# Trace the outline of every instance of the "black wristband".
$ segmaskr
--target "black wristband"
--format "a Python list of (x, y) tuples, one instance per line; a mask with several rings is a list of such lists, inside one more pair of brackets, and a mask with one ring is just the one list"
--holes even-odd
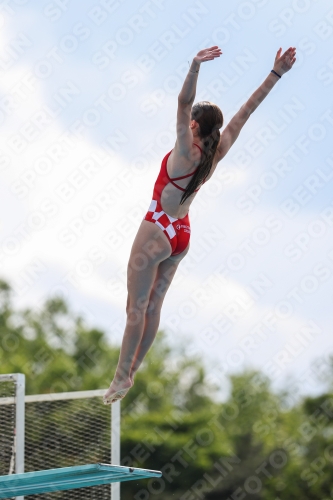
[(278, 77), (281, 78), (281, 74), (280, 76), (276, 71), (272, 70), (270, 71)]

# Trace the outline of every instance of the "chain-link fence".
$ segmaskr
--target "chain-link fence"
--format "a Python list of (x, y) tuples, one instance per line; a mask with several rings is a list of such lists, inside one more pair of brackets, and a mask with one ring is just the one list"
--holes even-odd
[(16, 380), (12, 378), (7, 380), (5, 379), (0, 382), (0, 398), (3, 402), (8, 401), (8, 404), (1, 404), (0, 407), (0, 475), (7, 475), (15, 472), (15, 420), (16, 414), (15, 407), (16, 385)]
[[(25, 453), (25, 472), (47, 469), (75, 466), (93, 463), (111, 463), (111, 415), (101, 403), (101, 396), (91, 398), (30, 402), (26, 402)], [(102, 485), (82, 489), (78, 489), (40, 494), (24, 497), (28, 500), (54, 500), (58, 499), (75, 500), (110, 500), (110, 485)]]
[[(85, 391), (79, 392), (25, 396), (24, 472), (82, 465), (96, 463), (120, 463), (119, 451), (120, 421), (120, 407), (113, 405), (112, 409), (117, 418), (113, 417), (110, 408), (102, 404), (102, 396), (105, 391)], [(14, 466), (16, 458), (15, 453), (15, 422), (16, 408), (15, 381), (6, 380), (4, 376), (0, 376), (0, 474), (5, 475), (17, 472)], [(25, 497), (26, 500), (109, 500), (119, 500), (119, 484), (108, 484), (93, 487), (46, 493)], [(111, 440), (116, 450), (111, 453)]]
[[(21, 374), (9, 374), (7, 375), (0, 375), (0, 474), (7, 475), (24, 472), (24, 412), (25, 377)], [(23, 500), (22, 497), (17, 497), (17, 500)]]

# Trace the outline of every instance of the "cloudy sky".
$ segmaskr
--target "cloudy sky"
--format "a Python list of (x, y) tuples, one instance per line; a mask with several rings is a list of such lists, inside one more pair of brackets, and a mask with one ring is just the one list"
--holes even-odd
[(111, 0), (55, 1), (9, 0), (0, 7), (0, 114), (1, 126), (0, 169), (1, 231), (0, 250), (1, 276), (13, 286), (15, 307), (40, 308), (46, 299), (58, 293), (67, 299), (73, 311), (84, 316), (88, 324), (104, 329), (112, 342), (120, 344), (125, 322), (126, 268), (133, 237), (148, 207), (162, 157), (174, 146), (177, 97), (192, 57), (202, 48), (218, 44), (224, 53), (219, 59), (201, 65), (196, 100), (210, 99), (222, 108), (226, 123), (271, 71), (277, 49), (296, 46), (298, 59), (291, 72), (284, 76), (248, 121), (239, 138), (208, 183), (202, 189), (191, 207), (191, 250), (182, 262), (165, 301), (160, 324), (172, 341), (181, 338), (188, 343), (188, 355), (201, 354), (209, 368), (210, 378), (223, 386), (224, 374), (255, 366), (269, 375), (277, 386), (292, 385), (294, 393), (319, 391), (316, 377), (333, 351), (332, 329), (333, 227), (333, 95), (333, 13), (331, 0), (256, 0), (227, 2), (199, 0), (178, 2), (162, 0), (132, 1)]

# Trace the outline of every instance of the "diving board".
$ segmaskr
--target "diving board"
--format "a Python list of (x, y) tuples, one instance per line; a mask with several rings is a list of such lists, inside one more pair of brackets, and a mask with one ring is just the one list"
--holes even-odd
[(158, 478), (163, 475), (160, 471), (105, 464), (91, 464), (87, 465), (62, 468), (0, 476), (0, 498), (7, 498), (47, 492), (87, 487), (104, 484), (134, 480), (146, 478)]

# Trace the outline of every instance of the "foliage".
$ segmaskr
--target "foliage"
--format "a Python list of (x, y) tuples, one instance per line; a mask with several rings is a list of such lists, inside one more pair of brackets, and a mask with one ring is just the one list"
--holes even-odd
[[(174, 349), (167, 344), (162, 331), (158, 337), (136, 377), (135, 384), (122, 403), (122, 465), (163, 470), (163, 479), (156, 481), (129, 482), (122, 485), (122, 499), (127, 500), (169, 499), (192, 500), (243, 499), (260, 500), (333, 499), (333, 397), (330, 393), (317, 397), (309, 397), (298, 403), (288, 407), (283, 404), (285, 395), (272, 392), (269, 379), (259, 372), (248, 371), (230, 377), (231, 391), (227, 401), (218, 404), (215, 399), (215, 388), (207, 382), (202, 360), (187, 358), (181, 345)], [(47, 300), (40, 310), (14, 311), (11, 302), (11, 288), (6, 282), (0, 280), (0, 373), (25, 372), (27, 384), (27, 394), (98, 389), (108, 387), (118, 359), (119, 347), (110, 345), (105, 332), (85, 326), (83, 319), (72, 314), (64, 300), (56, 297)], [(53, 415), (49, 425), (65, 426), (60, 415)], [(94, 430), (84, 422), (84, 410), (82, 410), (82, 432), (90, 433)], [(47, 423), (36, 435), (36, 440), (45, 440)], [(102, 405), (97, 412), (101, 419), (104, 410)]]

